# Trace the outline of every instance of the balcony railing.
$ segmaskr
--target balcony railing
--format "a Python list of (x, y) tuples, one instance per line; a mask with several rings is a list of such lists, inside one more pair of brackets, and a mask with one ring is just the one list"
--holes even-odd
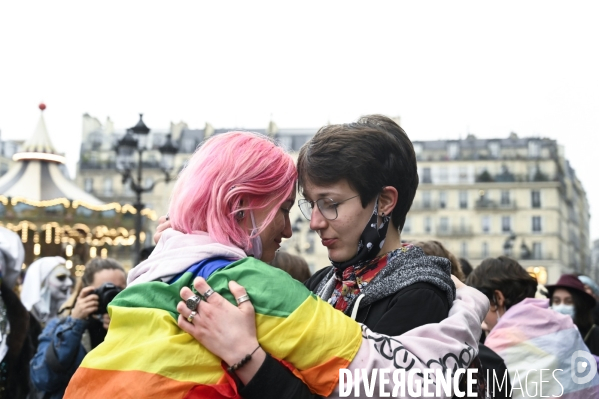
[(436, 236), (456, 236), (454, 237), (473, 236), (473, 230), (471, 226), (452, 226), (438, 225), (436, 231)]
[(484, 198), (479, 198), (475, 203), (475, 209), (480, 209), (487, 210), (491, 209), (506, 210), (513, 210), (517, 209), (516, 201), (503, 202), (499, 202), (491, 200)]

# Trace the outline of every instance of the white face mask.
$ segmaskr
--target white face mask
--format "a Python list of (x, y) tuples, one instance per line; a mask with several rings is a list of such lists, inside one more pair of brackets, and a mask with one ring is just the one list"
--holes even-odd
[(575, 310), (574, 305), (569, 305), (561, 304), (559, 305), (552, 305), (552, 309), (562, 314), (567, 315), (568, 315), (573, 319), (575, 315)]
[(70, 278), (70, 273), (66, 267), (62, 265), (60, 265), (54, 268), (48, 277), (47, 281), (47, 285), (50, 293), (51, 298), (59, 302), (63, 302), (67, 299), (70, 294), (70, 291), (73, 284), (72, 280)]

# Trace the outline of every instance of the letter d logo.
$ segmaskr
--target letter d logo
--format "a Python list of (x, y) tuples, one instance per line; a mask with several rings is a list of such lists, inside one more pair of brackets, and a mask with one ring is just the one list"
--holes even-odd
[(571, 361), (571, 376), (574, 383), (582, 385), (586, 384), (592, 380), (597, 373), (597, 365), (596, 361), (593, 356), (589, 353), (582, 350), (578, 350), (572, 354)]

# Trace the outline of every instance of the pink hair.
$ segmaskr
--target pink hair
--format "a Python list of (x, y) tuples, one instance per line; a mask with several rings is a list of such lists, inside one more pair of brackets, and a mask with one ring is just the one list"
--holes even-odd
[(205, 231), (216, 241), (224, 244), (235, 245), (247, 251), (250, 246), (250, 235), (238, 222), (238, 213), (244, 210), (245, 217), (249, 219), (251, 210), (262, 209), (275, 205), (259, 228), (260, 232), (273, 220), (281, 205), (291, 194), (295, 187), (297, 173), (292, 157), (272, 141), (255, 133), (235, 131), (214, 136), (203, 143), (196, 151), (180, 174), (174, 187), (169, 208), (169, 218), (174, 229), (188, 234), (197, 231)]

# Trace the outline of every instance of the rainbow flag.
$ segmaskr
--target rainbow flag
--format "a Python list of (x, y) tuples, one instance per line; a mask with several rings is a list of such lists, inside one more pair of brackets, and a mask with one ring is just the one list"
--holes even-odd
[[(188, 270), (172, 283), (155, 281), (133, 285), (118, 295), (109, 306), (111, 322), (105, 341), (87, 355), (68, 386), (65, 397), (73, 399), (88, 398), (239, 398), (235, 386), (224, 371), (221, 360), (208, 351), (191, 336), (178, 327), (176, 305), (180, 301), (179, 290), (185, 286), (191, 287), (195, 274)], [(243, 258), (211, 274), (207, 281), (212, 288), (235, 305), (235, 300), (228, 290), (228, 282), (234, 280), (246, 288), (256, 312), (257, 331), (259, 342), (265, 350), (288, 367), (318, 395), (327, 396), (336, 388), (340, 368), (346, 368), (357, 353), (362, 341), (360, 326), (348, 317), (317, 297), (286, 273), (253, 258)]]

